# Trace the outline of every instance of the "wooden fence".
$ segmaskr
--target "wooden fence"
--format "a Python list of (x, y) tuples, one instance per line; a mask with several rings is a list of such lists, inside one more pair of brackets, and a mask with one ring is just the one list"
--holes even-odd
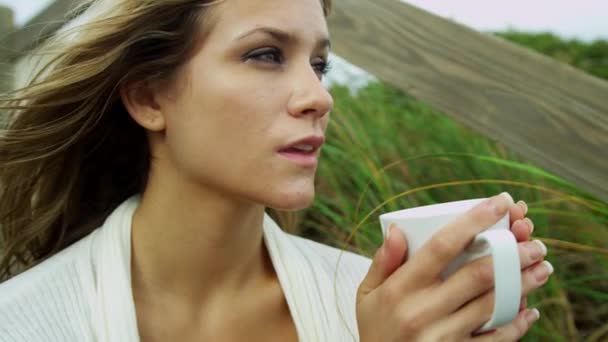
[(12, 49), (13, 46), (12, 37), (8, 35), (14, 28), (13, 11), (6, 7), (0, 6), (0, 92), (10, 89), (12, 82), (12, 68), (8, 60), (8, 50)]
[[(480, 33), (396, 0), (334, 0), (334, 9), (329, 21), (333, 52), (436, 108), (483, 134), (500, 142), (529, 161), (566, 179), (604, 200), (608, 201), (608, 82), (590, 76), (565, 64), (553, 60), (495, 37)], [(58, 21), (77, 0), (57, 0), (48, 9), (12, 35), (15, 52), (9, 58), (14, 61), (29, 47), (35, 43), (42, 28), (48, 32), (59, 27)]]
[(332, 50), (346, 59), (480, 132), (501, 142), (533, 164), (544, 168), (568, 180), (604, 200), (608, 200), (608, 82), (593, 77), (571, 67), (495, 37), (480, 33), (396, 0), (336, 0), (329, 20), (332, 37)]

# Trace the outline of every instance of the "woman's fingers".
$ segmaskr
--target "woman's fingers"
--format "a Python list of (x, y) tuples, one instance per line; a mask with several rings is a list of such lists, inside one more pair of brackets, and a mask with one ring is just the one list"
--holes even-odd
[(522, 274), (522, 296), (527, 296), (530, 291), (539, 287), (546, 283), (549, 277), (553, 272), (553, 266), (547, 261), (545, 260), (525, 270)]
[[(464, 332), (477, 330), (484, 324), (491, 319), (494, 308), (494, 300), (495, 292), (492, 290), (479, 297), (471, 301), (445, 319), (443, 329), (447, 331), (460, 331)], [(522, 275), (522, 296), (525, 297), (532, 291), (543, 285), (547, 280), (553, 269), (550, 263), (544, 261), (527, 268)], [(525, 310), (519, 312), (519, 315), (525, 311)]]
[(518, 242), (528, 241), (533, 231), (534, 226), (532, 222), (529, 218), (525, 217), (528, 211), (528, 205), (523, 201), (521, 200), (516, 203), (510, 206), (509, 211), (510, 225), (512, 233), (514, 234)]
[[(412, 307), (411, 302), (400, 307), (403, 312), (402, 317), (407, 317), (411, 330), (416, 326), (422, 327), (431, 324), (429, 330), (436, 330), (426, 335), (422, 340), (442, 340), (451, 336), (457, 336), (456, 340), (461, 340), (460, 337), (469, 335), (491, 319), (494, 308), (495, 294), (493, 288), (493, 271), (490, 258), (486, 257), (475, 261), (466, 266), (442, 283), (437, 283), (433, 286), (429, 286), (423, 295), (425, 299), (416, 304), (416, 311)], [(526, 298), (534, 290), (545, 284), (552, 271), (552, 267), (547, 261), (537, 262), (532, 266), (527, 265), (522, 274), (522, 299), (520, 306), (526, 307)], [(524, 246), (520, 246), (520, 254), (527, 254), (529, 250)], [(534, 241), (526, 244), (537, 245)], [(518, 315), (527, 309), (519, 310)], [(514, 324), (519, 324), (516, 317)], [(513, 330), (509, 328), (507, 332)]]
[(529, 241), (534, 228), (534, 224), (529, 218), (525, 217), (525, 218), (514, 221), (510, 228), (515, 237), (518, 242)]
[[(508, 193), (503, 193), (481, 203), (449, 223), (425, 243), (410, 260), (407, 267), (402, 267), (395, 272), (395, 280), (402, 284), (412, 284), (412, 279), (416, 279), (413, 283), (416, 287), (423, 287), (436, 281), (439, 275), (454, 258), (460, 254), (476, 235), (493, 225), (505, 216), (514, 201)], [(406, 285), (403, 290), (409, 290)]]
[(444, 336), (453, 335), (459, 337), (454, 340), (465, 340), (470, 338), (471, 334), (475, 332), (491, 319), (494, 305), (494, 292), (493, 290), (465, 305), (457, 311), (450, 315), (445, 317), (440, 324), (437, 325), (438, 332), (440, 336)]
[(520, 200), (516, 203), (510, 206), (509, 210), (510, 224), (512, 225), (515, 221), (523, 219), (527, 213), (527, 204), (525, 204), (525, 202)]
[(519, 200), (516, 204), (523, 208), (523, 214), (524, 216), (527, 215), (528, 210), (528, 206), (526, 202), (522, 200)]
[(519, 255), (521, 267), (522, 270), (527, 268), (540, 261), (547, 255), (547, 248), (542, 241), (538, 240), (532, 240), (534, 241), (524, 242), (518, 243)]
[(539, 311), (536, 309), (525, 309), (519, 313), (517, 317), (509, 324), (502, 327), (494, 331), (474, 337), (471, 341), (480, 342), (488, 342), (517, 341), (525, 335), (531, 327), (533, 323), (539, 319), (540, 315)]
[(372, 261), (372, 264), (366, 276), (360, 285), (358, 291), (357, 300), (358, 300), (382, 284), (405, 260), (407, 253), (407, 243), (403, 234), (395, 227), (390, 227), (382, 246), (377, 251)]
[[(438, 308), (438, 315), (446, 315), (454, 311), (467, 302), (481, 295), (494, 287), (494, 276), (492, 260), (490, 256), (478, 259), (464, 266), (443, 282), (436, 286), (434, 292), (442, 295), (430, 296), (429, 301), (434, 303), (433, 307)], [(541, 284), (536, 279), (545, 275), (543, 273), (546, 269), (546, 264), (541, 267), (536, 267), (547, 253), (547, 250), (543, 243), (535, 239), (535, 241), (519, 243), (518, 246), (519, 257), (522, 271), (522, 296), (526, 296), (529, 291), (542, 285), (548, 276), (548, 273)], [(529, 268), (533, 265), (537, 265), (535, 267)]]

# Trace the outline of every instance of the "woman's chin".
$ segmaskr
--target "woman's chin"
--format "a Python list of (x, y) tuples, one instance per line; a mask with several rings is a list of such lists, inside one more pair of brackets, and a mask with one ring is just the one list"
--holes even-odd
[(290, 211), (294, 211), (304, 209), (309, 207), (313, 204), (315, 195), (314, 187), (311, 189), (295, 190), (288, 192), (280, 192), (277, 196), (273, 196), (273, 200), (269, 203), (268, 202), (266, 206), (281, 210)]

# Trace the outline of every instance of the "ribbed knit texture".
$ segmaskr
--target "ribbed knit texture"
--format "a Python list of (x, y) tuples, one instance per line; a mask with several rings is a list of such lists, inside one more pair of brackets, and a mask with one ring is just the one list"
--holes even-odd
[[(0, 285), (0, 342), (93, 342), (135, 342), (139, 340), (136, 326), (135, 311), (130, 285), (130, 259), (130, 250), (124, 251), (125, 246), (130, 246), (130, 219), (139, 199), (133, 198), (124, 203), (113, 213), (114, 217), (88, 236), (37, 266), (5, 282)], [(264, 217), (264, 238), (298, 333), (299, 341), (310, 342), (358, 341), (355, 310), (356, 292), (371, 263), (369, 259), (349, 252), (345, 252), (319, 243), (283, 232), (269, 216)], [(110, 246), (111, 256), (98, 252)], [(114, 251), (114, 246), (123, 246), (121, 250)], [(128, 300), (122, 300), (126, 293)]]
[(84, 257), (82, 247), (89, 242), (87, 237), (40, 265), (5, 282), (0, 285), (0, 342), (26, 341), (30, 342), (47, 341), (59, 342), (70, 341), (95, 341), (86, 337), (92, 337), (90, 313), (91, 307), (88, 302), (90, 294), (93, 290), (92, 274), (88, 274), (89, 280), (86, 279), (87, 274), (83, 272), (83, 260), (77, 260), (78, 256)]

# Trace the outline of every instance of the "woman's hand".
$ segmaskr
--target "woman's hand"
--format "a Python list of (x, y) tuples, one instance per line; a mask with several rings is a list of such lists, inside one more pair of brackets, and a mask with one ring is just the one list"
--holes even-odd
[[(518, 201), (515, 205), (511, 205), (509, 209), (510, 224), (511, 230), (518, 242), (522, 242), (529, 241), (534, 228), (534, 224), (526, 215), (528, 211), (528, 205), (523, 201)], [(527, 296), (522, 296), (520, 307), (520, 311), (527, 308)], [(537, 240), (543, 250), (543, 256), (547, 254), (546, 248), (543, 243)]]
[[(509, 211), (511, 218), (511, 228), (517, 239), (522, 270), (522, 298), (546, 282), (551, 270), (550, 265), (541, 262), (547, 250), (539, 241), (528, 242), (531, 231), (531, 221), (524, 219), (526, 212), (525, 203), (514, 204), (509, 195), (498, 195), (480, 204), (447, 225), (424, 245), (411, 259), (406, 262), (406, 240), (398, 229), (391, 229), (381, 248), (377, 252), (369, 271), (358, 290), (356, 311), (360, 338), (361, 342), (388, 341), (442, 341), (446, 340), (501, 341), (515, 341), (523, 336), (538, 317), (538, 310), (522, 309), (511, 323), (489, 333), (473, 336), (474, 332), (491, 318), (494, 303), (493, 294), (493, 272), (491, 259), (487, 257), (476, 260), (464, 266), (445, 281), (441, 281), (439, 275), (452, 259), (459, 255), (476, 235), (494, 224)], [(521, 305), (525, 309), (525, 299)]]

